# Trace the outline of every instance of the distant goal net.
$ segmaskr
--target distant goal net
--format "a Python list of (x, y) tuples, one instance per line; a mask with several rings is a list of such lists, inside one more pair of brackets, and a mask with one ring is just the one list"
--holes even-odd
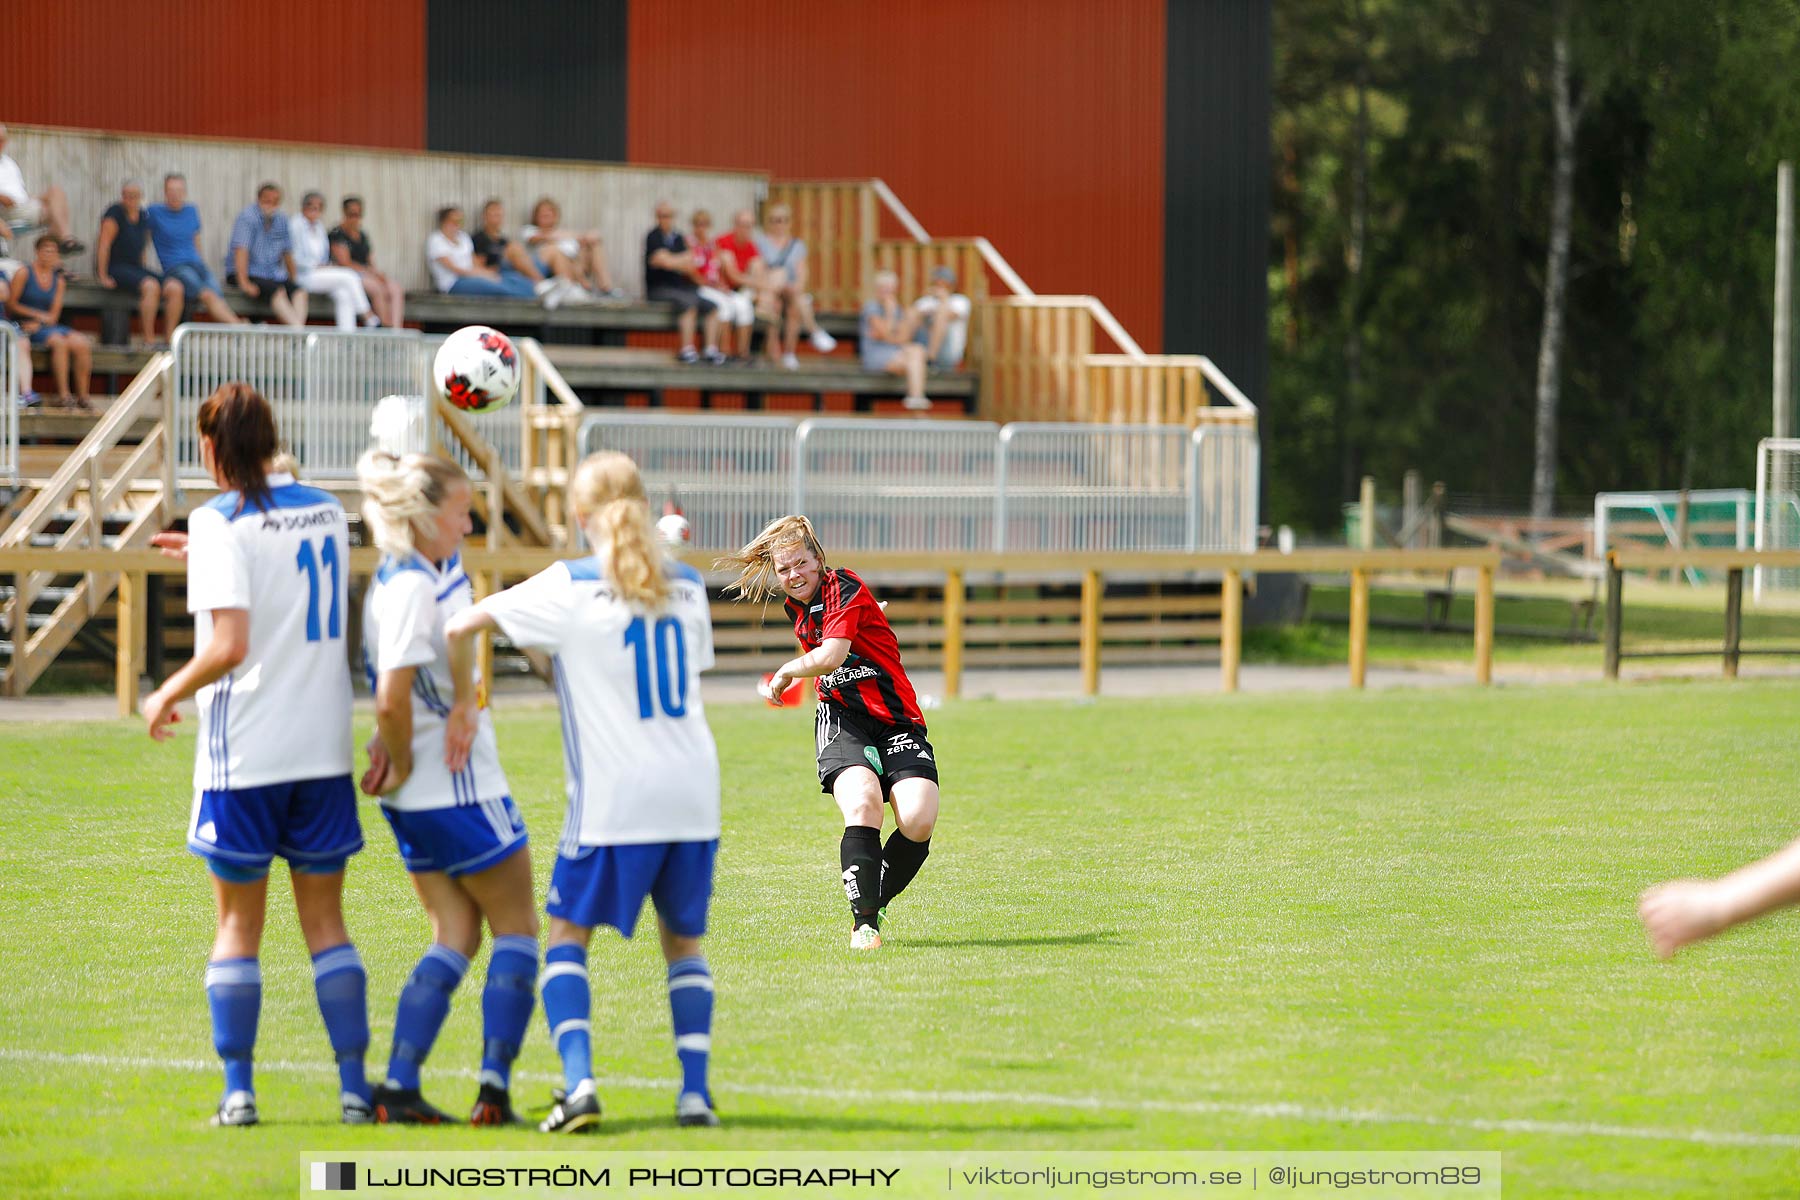
[[(1754, 545), (1755, 550), (1800, 550), (1800, 438), (1767, 438), (1758, 443)], [(1800, 569), (1758, 567), (1753, 574), (1753, 598), (1760, 599), (1765, 592), (1800, 591)]]

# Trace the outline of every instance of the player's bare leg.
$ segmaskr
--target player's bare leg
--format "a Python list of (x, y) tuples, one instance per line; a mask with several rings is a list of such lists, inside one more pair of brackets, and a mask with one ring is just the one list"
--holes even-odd
[(845, 891), (851, 907), (853, 930), (851, 942), (852, 949), (877, 949), (881, 943), (878, 933), (882, 861), (880, 834), (883, 818), (882, 789), (873, 769), (857, 766), (842, 770), (833, 782), (833, 795), (846, 825), (840, 847), (840, 863)]
[(1640, 899), (1639, 913), (1656, 953), (1667, 959), (1682, 947), (1785, 906), (1800, 903), (1800, 839), (1769, 856), (1745, 866), (1717, 880), (1676, 880), (1647, 889)]

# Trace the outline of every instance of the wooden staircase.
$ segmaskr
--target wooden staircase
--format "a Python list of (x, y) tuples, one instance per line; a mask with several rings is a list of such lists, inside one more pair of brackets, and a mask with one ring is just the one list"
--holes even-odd
[[(47, 550), (142, 548), (172, 518), (175, 492), (170, 436), (173, 401), (170, 355), (158, 353), (48, 479), (27, 479), (5, 512), (7, 523), (0, 547)], [(60, 572), (53, 568), (19, 573), (0, 587), (0, 694), (22, 696), (113, 597), (118, 575), (105, 572)]]

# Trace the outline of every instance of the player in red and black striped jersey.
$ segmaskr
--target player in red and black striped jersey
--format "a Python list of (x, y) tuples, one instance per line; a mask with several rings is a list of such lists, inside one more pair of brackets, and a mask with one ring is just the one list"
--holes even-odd
[[(727, 562), (740, 569), (735, 588), (741, 596), (781, 594), (804, 653), (780, 666), (758, 690), (776, 705), (792, 680), (815, 677), (818, 700), (815, 730), (820, 787), (837, 801), (846, 824), (839, 853), (843, 882), (852, 908), (852, 948), (877, 949), (881, 914), (916, 876), (927, 856), (939, 806), (937, 765), (917, 698), (904, 669), (893, 630), (867, 585), (851, 570), (830, 567), (809, 521), (799, 515), (778, 519)], [(883, 801), (894, 808), (896, 828), (882, 847)]]

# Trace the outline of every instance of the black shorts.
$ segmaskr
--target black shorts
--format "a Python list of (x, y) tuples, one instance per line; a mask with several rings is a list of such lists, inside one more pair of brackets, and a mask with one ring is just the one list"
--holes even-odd
[(710, 315), (717, 307), (712, 301), (701, 296), (697, 285), (684, 285), (660, 283), (648, 289), (647, 299), (651, 301), (663, 301), (673, 303), (680, 313), (696, 308), (701, 316)]
[[(260, 298), (269, 299), (276, 290), (291, 298), (301, 289), (293, 280), (278, 280), (262, 277), (250, 276), (250, 280), (259, 290)], [(241, 286), (236, 276), (229, 276), (227, 281), (235, 286)]]
[(879, 779), (884, 800), (890, 796), (893, 784), (904, 779), (920, 778), (938, 781), (935, 753), (920, 726), (885, 724), (863, 713), (852, 711), (828, 700), (819, 701), (815, 722), (818, 774), (823, 792), (831, 794), (836, 778), (847, 769), (859, 766), (873, 770)]

